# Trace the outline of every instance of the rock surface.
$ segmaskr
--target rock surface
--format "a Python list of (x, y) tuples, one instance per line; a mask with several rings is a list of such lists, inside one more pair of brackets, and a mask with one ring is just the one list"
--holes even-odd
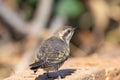
[[(60, 80), (120, 80), (120, 57), (118, 56), (111, 57), (97, 56), (92, 56), (90, 57), (74, 58), (72, 58), (68, 59), (60, 69), (60, 73), (63, 78)], [(55, 80), (58, 78), (47, 78), (45, 73), (42, 69), (38, 69), (40, 70), (35, 74), (31, 70), (27, 69), (23, 72), (14, 74), (10, 77), (5, 79), (6, 80)], [(54, 75), (56, 74), (51, 72), (50, 75)]]

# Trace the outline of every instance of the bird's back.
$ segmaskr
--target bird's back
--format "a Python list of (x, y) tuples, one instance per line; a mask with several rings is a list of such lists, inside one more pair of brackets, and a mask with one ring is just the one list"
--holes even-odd
[[(36, 66), (35, 67), (37, 66), (37, 67), (46, 68), (52, 67), (56, 67), (56, 66), (61, 64), (68, 58), (70, 50), (69, 52), (69, 46), (62, 40), (56, 37), (52, 37), (48, 39), (43, 42), (40, 47), (39, 52), (37, 55), (36, 62), (32, 66), (34, 67), (34, 65)], [(35, 64), (38, 63), (36, 64), (38, 65), (35, 65)]]

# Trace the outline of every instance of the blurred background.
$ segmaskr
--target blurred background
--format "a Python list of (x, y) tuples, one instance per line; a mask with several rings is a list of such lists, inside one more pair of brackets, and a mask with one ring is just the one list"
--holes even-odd
[[(75, 27), (78, 27), (78, 29), (75, 33), (71, 41), (71, 46), (70, 44), (71, 52), (70, 54), (72, 58), (77, 57), (88, 57), (92, 55), (107, 54), (109, 57), (109, 52), (119, 50), (120, 46), (120, 0), (0, 0), (0, 80), (9, 76), (14, 73), (19, 72), (25, 69), (31, 62), (34, 58), (34, 56), (41, 42), (45, 39), (49, 37), (58, 29), (63, 26), (67, 25)], [(113, 54), (115, 55), (119, 55), (120, 57), (120, 54)]]

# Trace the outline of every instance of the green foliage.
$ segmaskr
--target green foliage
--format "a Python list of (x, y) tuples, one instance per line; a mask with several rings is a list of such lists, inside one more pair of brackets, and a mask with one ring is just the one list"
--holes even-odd
[(75, 17), (81, 13), (82, 12), (84, 8), (82, 3), (77, 0), (62, 0), (58, 1), (58, 4), (56, 5), (55, 14), (57, 15), (61, 15), (69, 17)]
[(28, 0), (28, 2), (31, 6), (35, 6), (37, 1), (38, 0)]
[(24, 4), (25, 3), (31, 6), (35, 6), (37, 2), (37, 0), (16, 0), (18, 4)]

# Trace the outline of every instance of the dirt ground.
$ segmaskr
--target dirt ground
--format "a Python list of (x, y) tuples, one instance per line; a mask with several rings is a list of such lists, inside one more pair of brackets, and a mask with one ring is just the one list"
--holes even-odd
[[(113, 55), (111, 51), (111, 56), (109, 53), (109, 57), (107, 54), (103, 55), (105, 54), (99, 55), (94, 55), (89, 57), (73, 58), (69, 58), (60, 69), (60, 71), (59, 71), (62, 78), (61, 80), (120, 80), (120, 62), (119, 64), (120, 58), (119, 54), (120, 50), (118, 48), (115, 53), (114, 51)], [(55, 78), (47, 78), (46, 74), (44, 73), (46, 72), (41, 69), (39, 69), (39, 70), (35, 75), (29, 68), (24, 71), (23, 72), (14, 74), (10, 77), (5, 79), (6, 80), (56, 80), (57, 78), (56, 74), (54, 72), (50, 72), (49, 75), (53, 76)]]

